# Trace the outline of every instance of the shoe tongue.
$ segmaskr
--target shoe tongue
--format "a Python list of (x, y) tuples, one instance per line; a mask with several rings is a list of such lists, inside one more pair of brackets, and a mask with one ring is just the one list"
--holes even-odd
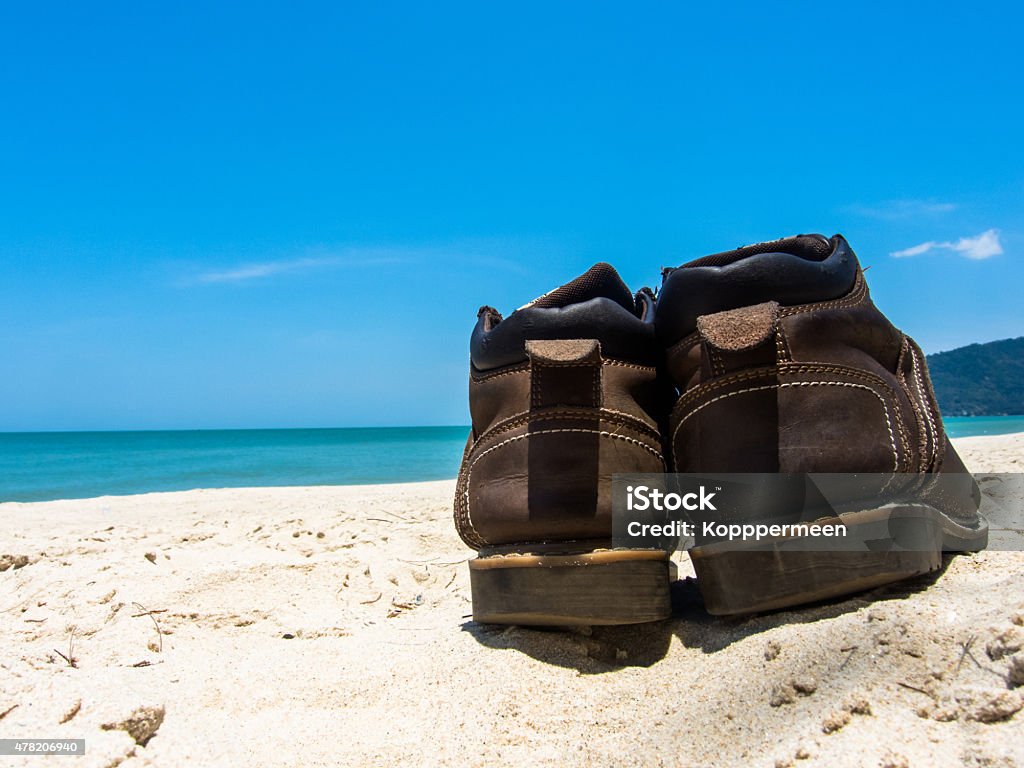
[(636, 313), (636, 306), (632, 293), (614, 268), (609, 264), (602, 262), (596, 264), (577, 278), (537, 298), (521, 308), (560, 308), (598, 298), (611, 299), (632, 313)]

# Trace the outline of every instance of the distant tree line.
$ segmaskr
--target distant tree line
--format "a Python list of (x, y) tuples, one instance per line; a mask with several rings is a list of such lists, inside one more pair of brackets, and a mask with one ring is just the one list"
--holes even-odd
[(927, 360), (938, 402), (944, 416), (1024, 415), (1024, 337), (967, 346), (927, 356)]

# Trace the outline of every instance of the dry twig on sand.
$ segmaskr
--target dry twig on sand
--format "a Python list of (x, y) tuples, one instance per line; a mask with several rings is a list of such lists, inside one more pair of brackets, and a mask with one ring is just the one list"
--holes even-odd
[(924, 695), (934, 699), (934, 694), (924, 689), (910, 684), (905, 682), (900, 681), (896, 681), (896, 684), (901, 687)]
[(72, 668), (77, 668), (77, 659), (74, 655), (74, 643), (76, 628), (73, 626), (69, 628), (69, 636), (68, 651), (67, 655), (54, 648), (54, 652), (56, 653)]
[(133, 605), (137, 607), (141, 612), (137, 614), (133, 614), (131, 618), (136, 618), (144, 616), (149, 616), (153, 623), (157, 633), (158, 641), (156, 652), (161, 653), (163, 649), (162, 640), (163, 634), (155, 617), (154, 614), (166, 612), (166, 609), (162, 609), (150, 610), (146, 608), (138, 602), (133, 602)]
[(978, 663), (971, 652), (971, 647), (976, 639), (976, 635), (971, 635), (966, 642), (960, 644), (962, 651), (958, 660), (954, 676), (958, 676), (965, 659), (968, 655), (977, 666)]

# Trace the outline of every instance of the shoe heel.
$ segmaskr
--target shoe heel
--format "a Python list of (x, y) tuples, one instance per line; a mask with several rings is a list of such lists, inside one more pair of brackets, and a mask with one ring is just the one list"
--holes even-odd
[(631, 551), (608, 550), (574, 555), (535, 555), (521, 554), (480, 557), (469, 561), (474, 621), (484, 623), (556, 626), (631, 624), (658, 621), (671, 615), (670, 584), (673, 569), (667, 554), (660, 551), (639, 550)]
[(847, 549), (836, 551), (816, 551), (812, 542), (805, 538), (775, 539), (748, 545), (729, 543), (712, 544), (692, 549), (690, 555), (707, 611), (715, 616), (770, 611), (839, 597), (910, 578), (939, 569), (942, 564), (943, 529), (939, 517), (927, 508), (894, 506), (859, 512), (841, 519), (848, 529)]

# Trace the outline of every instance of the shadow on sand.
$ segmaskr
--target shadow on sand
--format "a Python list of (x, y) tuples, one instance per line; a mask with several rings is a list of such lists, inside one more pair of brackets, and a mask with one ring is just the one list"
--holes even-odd
[(852, 596), (814, 604), (797, 609), (734, 617), (716, 617), (707, 613), (695, 578), (690, 577), (672, 584), (673, 615), (665, 621), (629, 626), (601, 626), (566, 629), (478, 624), (470, 620), (461, 627), (485, 647), (497, 649), (513, 649), (543, 662), (577, 670), (582, 674), (603, 674), (629, 667), (649, 667), (666, 657), (673, 635), (687, 648), (699, 648), (704, 654), (713, 654), (749, 637), (782, 625), (810, 623), (834, 618), (860, 609), (872, 603), (903, 598), (930, 587), (945, 571), (954, 555), (946, 555), (937, 571)]

